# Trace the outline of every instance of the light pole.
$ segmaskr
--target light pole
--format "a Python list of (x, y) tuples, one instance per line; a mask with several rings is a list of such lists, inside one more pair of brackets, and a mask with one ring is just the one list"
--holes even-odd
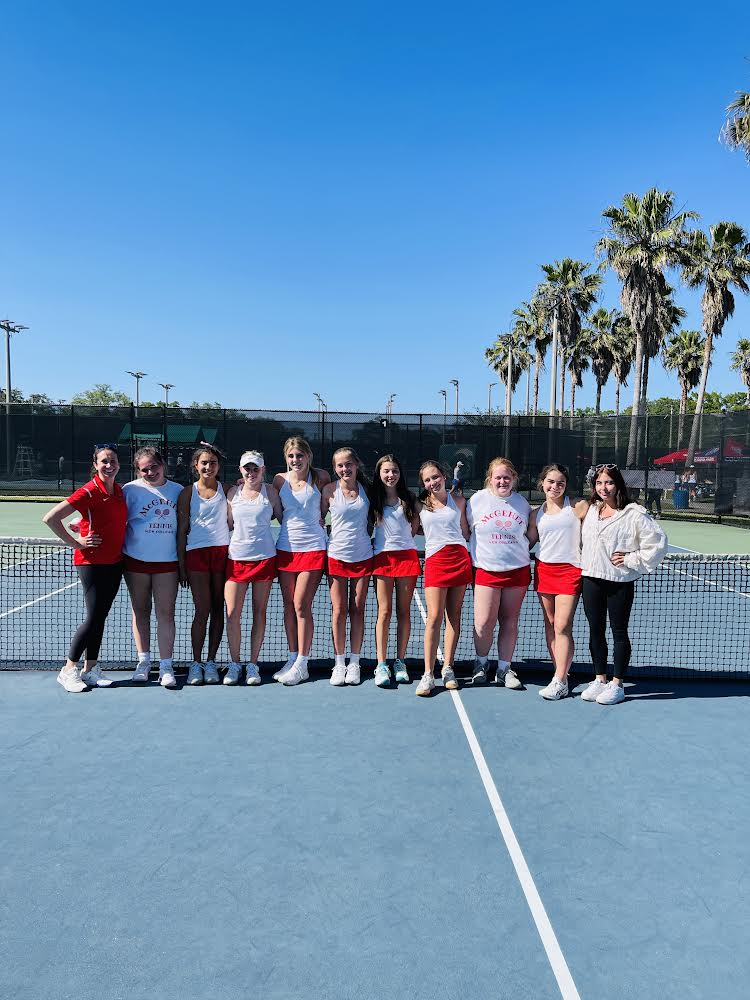
[(6, 319), (0, 322), (0, 328), (4, 330), (6, 335), (6, 390), (5, 399), (6, 421), (6, 470), (9, 478), (11, 474), (11, 444), (10, 407), (12, 394), (10, 338), (12, 334), (28, 329), (28, 327)]
[(442, 389), (438, 392), (443, 396), (444, 402), (444, 418), (443, 422), (442, 443), (445, 444), (446, 427), (447, 417), (447, 389)]
[(139, 400), (139, 390), (140, 380), (148, 374), (141, 371), (127, 371), (126, 373), (130, 375), (135, 378), (136, 382), (136, 395), (135, 404), (136, 416), (138, 416)]
[(165, 391), (165, 408), (169, 406), (169, 402), (168, 398), (170, 389), (175, 387), (174, 384), (168, 383), (158, 383)]
[(392, 393), (389, 397), (386, 403), (386, 425), (385, 442), (388, 447), (390, 447), (391, 439), (391, 423), (392, 417), (393, 401), (396, 397), (397, 393)]
[(453, 379), (449, 380), (450, 384), (454, 385), (455, 389), (455, 408), (456, 422), (458, 421), (459, 409), (459, 380)]
[(491, 415), (491, 392), (493, 387), (497, 386), (497, 383), (492, 382), (488, 384), (488, 415)]

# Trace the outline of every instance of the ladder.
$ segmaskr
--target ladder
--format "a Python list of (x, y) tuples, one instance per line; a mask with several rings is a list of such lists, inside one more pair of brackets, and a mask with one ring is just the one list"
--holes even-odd
[(17, 447), (13, 475), (15, 479), (31, 478), (32, 474), (33, 449), (27, 445), (18, 445)]

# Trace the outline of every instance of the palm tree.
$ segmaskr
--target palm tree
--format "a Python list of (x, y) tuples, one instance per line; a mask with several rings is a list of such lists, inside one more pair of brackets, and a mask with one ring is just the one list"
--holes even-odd
[(683, 273), (686, 283), (692, 288), (704, 286), (701, 302), (705, 340), (703, 362), (686, 463), (692, 464), (697, 440), (698, 428), (703, 407), (714, 337), (719, 337), (727, 320), (733, 315), (735, 304), (730, 285), (745, 293), (750, 292), (750, 244), (745, 230), (738, 223), (723, 221), (710, 227), (709, 236), (697, 230), (691, 238), (683, 266)]
[(583, 383), (583, 373), (590, 369), (591, 345), (588, 329), (583, 327), (578, 337), (568, 348), (566, 352), (567, 367), (570, 373), (571, 385), (570, 425), (572, 430), (575, 413), (575, 398), (576, 388), (580, 388)]
[[(571, 258), (565, 258), (550, 265), (541, 265), (547, 279), (539, 286), (538, 295), (546, 311), (551, 314), (555, 313), (557, 318), (560, 358), (562, 363), (564, 353), (580, 335), (583, 317), (587, 315), (596, 299), (602, 280), (601, 275), (597, 273), (589, 273), (590, 264)], [(559, 412), (562, 416), (564, 401), (565, 363), (560, 364), (561, 390)]]
[(511, 360), (511, 372), (510, 391), (511, 395), (517, 386), (522, 374), (531, 365), (531, 356), (522, 339), (513, 331), (499, 335), (493, 345), (485, 350), (485, 359), (487, 363), (493, 370), (506, 388), (506, 399), (507, 401), (509, 356)]
[(621, 387), (627, 385), (627, 381), (634, 362), (636, 338), (627, 316), (618, 312), (612, 324), (613, 337), (617, 346), (612, 369), (616, 380), (614, 437), (615, 455), (619, 450), (619, 431), (620, 397)]
[(704, 339), (701, 333), (695, 330), (681, 330), (674, 333), (663, 347), (662, 358), (664, 368), (668, 371), (676, 371), (681, 391), (677, 439), (677, 449), (681, 449), (684, 421), (689, 393), (697, 386), (700, 378), (704, 346)]
[(721, 136), (730, 148), (743, 150), (750, 162), (750, 93), (744, 92), (737, 92), (737, 97), (727, 108), (727, 119), (722, 129)]
[[(618, 344), (614, 332), (614, 324), (618, 314), (617, 310), (608, 311), (600, 306), (589, 318), (589, 325), (585, 331), (588, 337), (592, 371), (596, 382), (595, 416), (599, 418), (601, 411), (601, 392), (613, 369)], [(598, 446), (598, 419), (593, 423), (592, 464), (596, 465)]]
[(746, 403), (747, 407), (750, 408), (750, 340), (741, 337), (737, 342), (737, 346), (732, 355), (731, 369), (737, 371), (746, 389), (747, 398)]
[(513, 316), (516, 318), (514, 328), (525, 337), (528, 347), (534, 349), (534, 367), (533, 418), (537, 416), (539, 387), (539, 376), (547, 350), (551, 342), (551, 334), (548, 314), (540, 297), (535, 294), (529, 302), (523, 302), (521, 306), (513, 311)]
[(659, 310), (668, 288), (664, 275), (665, 269), (679, 265), (686, 238), (686, 226), (689, 220), (697, 218), (694, 212), (675, 212), (673, 192), (651, 188), (640, 198), (632, 192), (624, 196), (622, 206), (610, 206), (602, 214), (609, 224), (609, 233), (597, 242), (596, 251), (615, 272), (622, 282), (621, 303), (635, 334), (635, 378), (627, 464), (632, 465), (636, 462), (638, 417), (645, 405), (642, 395), (643, 363), (647, 345), (652, 345), (659, 328)]

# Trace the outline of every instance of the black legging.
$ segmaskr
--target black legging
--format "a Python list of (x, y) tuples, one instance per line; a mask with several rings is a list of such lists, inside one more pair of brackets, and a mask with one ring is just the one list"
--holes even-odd
[(606, 627), (608, 614), (613, 638), (614, 677), (622, 681), (628, 668), (632, 649), (628, 634), (628, 626), (635, 593), (634, 581), (616, 582), (584, 576), (582, 592), (584, 607), (590, 630), (590, 639), (589, 646), (595, 675), (606, 675), (608, 651), (606, 636)]
[(85, 650), (87, 660), (94, 660), (98, 659), (106, 619), (119, 588), (124, 568), (121, 563), (104, 565), (86, 565), (76, 567), (83, 590), (87, 614), (84, 621), (75, 632), (71, 641), (68, 657), (73, 662), (78, 662)]

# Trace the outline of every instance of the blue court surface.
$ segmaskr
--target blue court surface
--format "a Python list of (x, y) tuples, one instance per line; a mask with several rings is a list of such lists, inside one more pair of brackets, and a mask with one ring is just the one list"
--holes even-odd
[(151, 997), (169, 1000), (430, 998), (542, 1000), (546, 998), (726, 1000), (747, 996), (750, 850), (746, 755), (750, 687), (739, 681), (637, 680), (624, 704), (609, 709), (574, 698), (550, 704), (537, 697), (541, 676), (519, 693), (492, 686), (416, 699), (413, 685), (380, 691), (369, 676), (359, 688), (332, 688), (322, 674), (292, 690), (266, 679), (260, 688), (134, 686), (119, 673), (116, 687), (68, 696), (48, 671), (2, 671), (1, 678), (0, 780), (3, 791), (0, 866), (0, 995), (6, 1000), (113, 1000)]

